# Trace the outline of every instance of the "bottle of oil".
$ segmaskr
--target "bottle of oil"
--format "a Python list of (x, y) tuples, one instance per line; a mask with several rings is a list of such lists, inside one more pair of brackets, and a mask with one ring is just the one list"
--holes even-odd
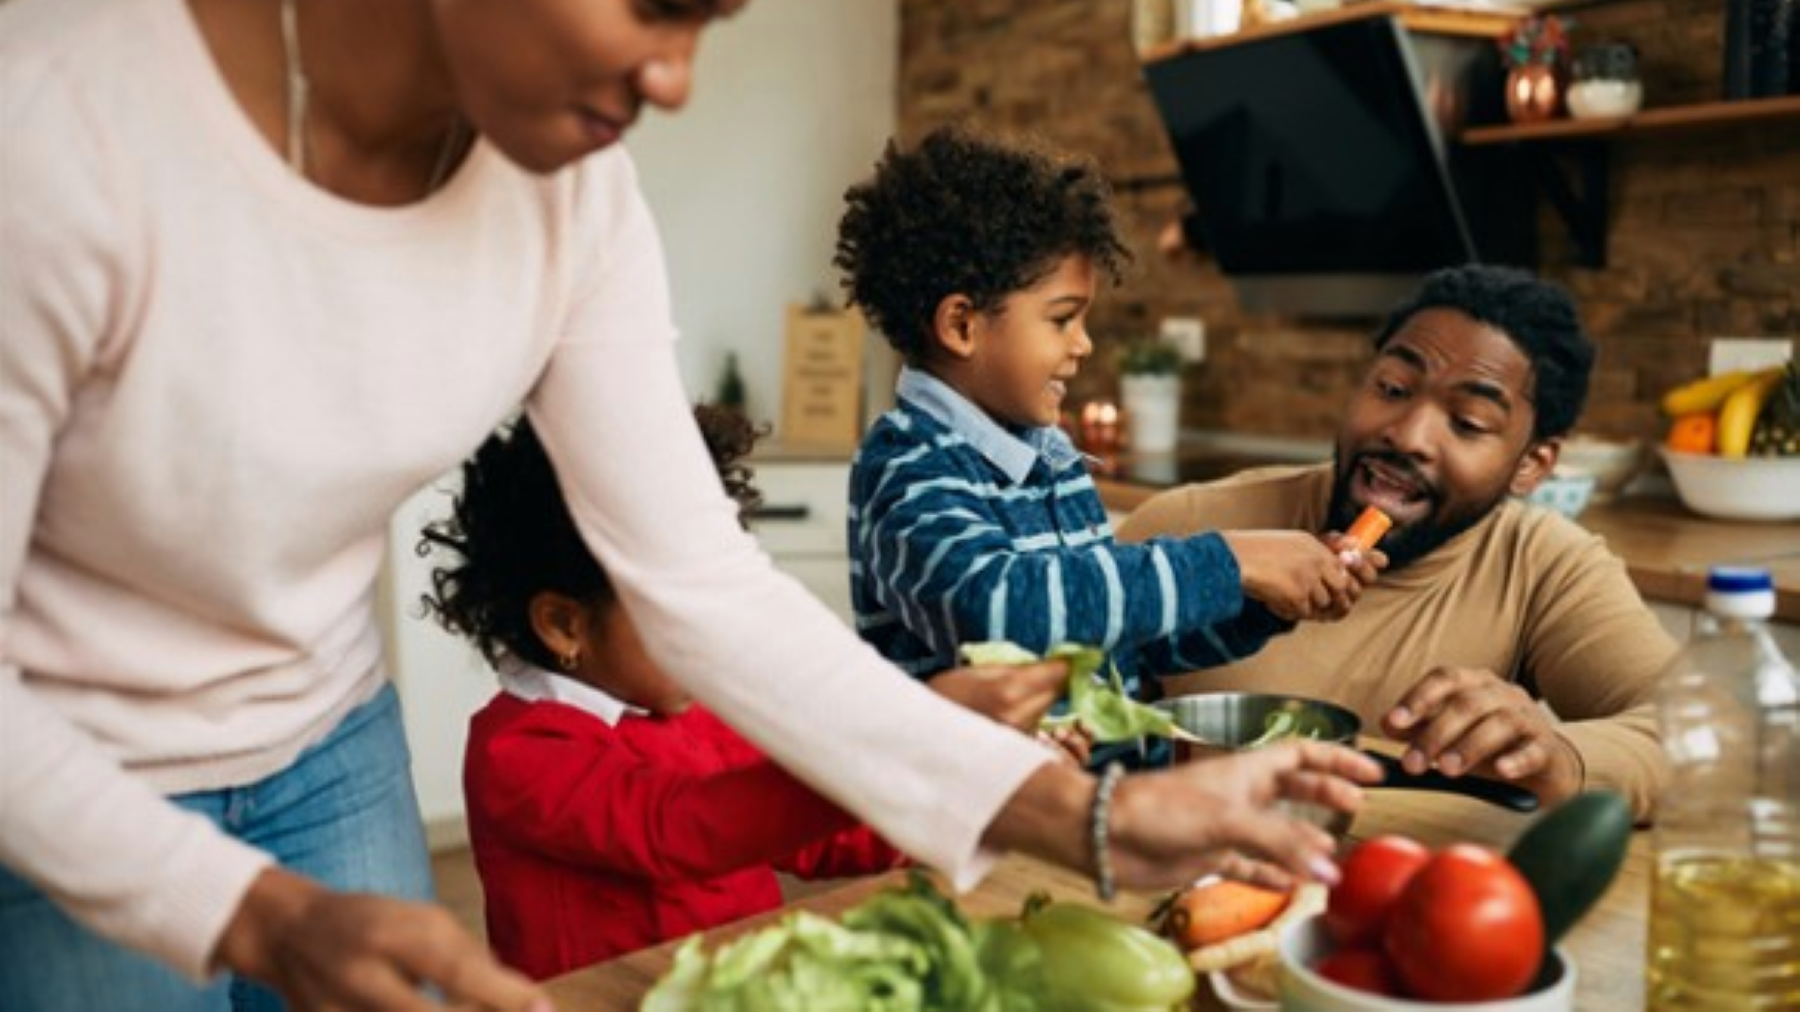
[(1686, 648), (1662, 675), (1658, 699), (1659, 726), (1670, 772), (1655, 821), (1656, 876), (1652, 889), (1645, 999), (1649, 1010), (1800, 1009), (1800, 682), (1764, 626), (1774, 609), (1773, 585), (1768, 570), (1716, 567), (1709, 572), (1705, 614)]

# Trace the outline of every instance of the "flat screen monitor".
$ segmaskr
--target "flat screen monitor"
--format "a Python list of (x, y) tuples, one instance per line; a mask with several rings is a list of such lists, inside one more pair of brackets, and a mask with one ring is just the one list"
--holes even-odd
[(1478, 257), (1453, 189), (1437, 128), (1430, 118), (1404, 30), (1392, 17), (1373, 17), (1172, 56), (1144, 67), (1148, 85), (1162, 116), (1210, 251), (1226, 275), (1413, 275)]

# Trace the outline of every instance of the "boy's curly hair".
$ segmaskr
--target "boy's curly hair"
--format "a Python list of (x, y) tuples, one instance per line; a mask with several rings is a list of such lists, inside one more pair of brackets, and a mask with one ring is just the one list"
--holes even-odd
[(890, 141), (871, 178), (848, 189), (833, 264), (843, 271), (842, 286), (851, 304), (859, 305), (909, 363), (918, 364), (929, 346), (937, 306), (946, 296), (961, 293), (985, 313), (998, 309), (1006, 297), (1043, 279), (1067, 256), (1085, 253), (1117, 283), (1132, 255), (1120, 239), (1111, 204), (1110, 186), (1092, 159), (1058, 155), (1026, 142), (1004, 142), (963, 123), (935, 129), (910, 153)]
[[(491, 664), (508, 651), (537, 666), (554, 669), (556, 662), (532, 631), (529, 604), (538, 593), (555, 592), (591, 604), (603, 604), (616, 598), (609, 579), (577, 532), (552, 466), (529, 420), (522, 415), (514, 425), (489, 437), (462, 468), (462, 489), (454, 496), (452, 515), (426, 525), (415, 550), (423, 558), (442, 551), (457, 559), (431, 571), (432, 592), (421, 596), (425, 611), (449, 631), (469, 638)], [(727, 492), (740, 506), (740, 518), (762, 502), (745, 459), (763, 433), (738, 411), (701, 404), (694, 413)]]

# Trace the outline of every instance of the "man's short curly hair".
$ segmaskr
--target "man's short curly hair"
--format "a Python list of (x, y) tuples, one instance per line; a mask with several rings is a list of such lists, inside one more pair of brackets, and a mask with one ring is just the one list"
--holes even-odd
[(852, 186), (845, 194), (847, 208), (840, 222), (834, 265), (842, 270), (845, 293), (910, 363), (920, 362), (929, 343), (937, 304), (952, 294), (965, 294), (982, 312), (998, 309), (1006, 297), (1043, 279), (1067, 256), (1085, 254), (1116, 283), (1132, 255), (1119, 237), (1108, 183), (1092, 159), (1058, 155), (1026, 141), (1003, 141), (962, 123), (933, 130), (913, 151), (904, 152), (890, 140), (870, 180)]
[(1524, 270), (1491, 265), (1469, 264), (1440, 270), (1427, 276), (1418, 292), (1393, 312), (1375, 337), (1375, 347), (1380, 350), (1415, 314), (1430, 308), (1452, 308), (1505, 334), (1529, 359), (1533, 372), (1534, 441), (1564, 436), (1573, 428), (1584, 407), (1596, 351), (1584, 330), (1574, 300), (1565, 289)]
[[(547, 454), (528, 419), (522, 417), (509, 428), (491, 435), (462, 467), (462, 488), (455, 496), (451, 515), (425, 526), (416, 550), (421, 557), (441, 553), (454, 557), (431, 572), (432, 592), (422, 597), (425, 608), (447, 631), (467, 637), (491, 663), (508, 651), (540, 667), (554, 669), (556, 662), (531, 628), (530, 601), (541, 592), (554, 592), (588, 604), (603, 604), (616, 598), (610, 581), (578, 533)], [(694, 414), (727, 492), (740, 506), (740, 517), (761, 502), (745, 460), (762, 433), (738, 411), (701, 404)]]

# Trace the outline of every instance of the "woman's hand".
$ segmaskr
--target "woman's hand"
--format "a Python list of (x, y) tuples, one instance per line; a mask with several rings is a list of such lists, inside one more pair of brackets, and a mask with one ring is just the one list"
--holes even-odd
[(1371, 759), (1345, 747), (1314, 741), (1290, 741), (1251, 751), (1180, 764), (1164, 771), (1127, 777), (1114, 795), (1109, 836), (1115, 878), (1120, 886), (1144, 889), (1177, 887), (1214, 871), (1242, 869), (1247, 862), (1265, 867), (1257, 877), (1266, 884), (1279, 886), (1277, 868), (1298, 880), (1336, 881), (1335, 840), (1324, 830), (1273, 807), (1277, 800), (1308, 802), (1351, 814), (1363, 803), (1359, 784), (1375, 784), (1382, 778), (1380, 767)]
[(295, 1009), (428, 1011), (442, 1006), (419, 991), (423, 985), (433, 985), (458, 1007), (493, 1012), (554, 1012), (548, 996), (530, 980), (504, 967), (443, 908), (368, 895), (333, 892), (308, 879), (273, 866), (257, 877), (222, 935), (215, 958), (223, 966), (272, 987)]
[[(1256, 881), (1278, 888), (1299, 879), (1336, 882), (1335, 841), (1324, 830), (1275, 809), (1276, 800), (1305, 801), (1353, 814), (1363, 801), (1359, 784), (1377, 784), (1383, 774), (1374, 760), (1346, 747), (1313, 741), (1292, 741), (1124, 778), (1112, 799), (1108, 838), (1115, 880), (1120, 887), (1142, 890), (1177, 888), (1211, 872), (1255, 870)], [(983, 842), (998, 849), (1018, 849), (1090, 875), (1094, 870), (1088, 823), (1096, 788), (1095, 778), (1059, 763), (1047, 763), (1028, 778), (989, 827)]]

